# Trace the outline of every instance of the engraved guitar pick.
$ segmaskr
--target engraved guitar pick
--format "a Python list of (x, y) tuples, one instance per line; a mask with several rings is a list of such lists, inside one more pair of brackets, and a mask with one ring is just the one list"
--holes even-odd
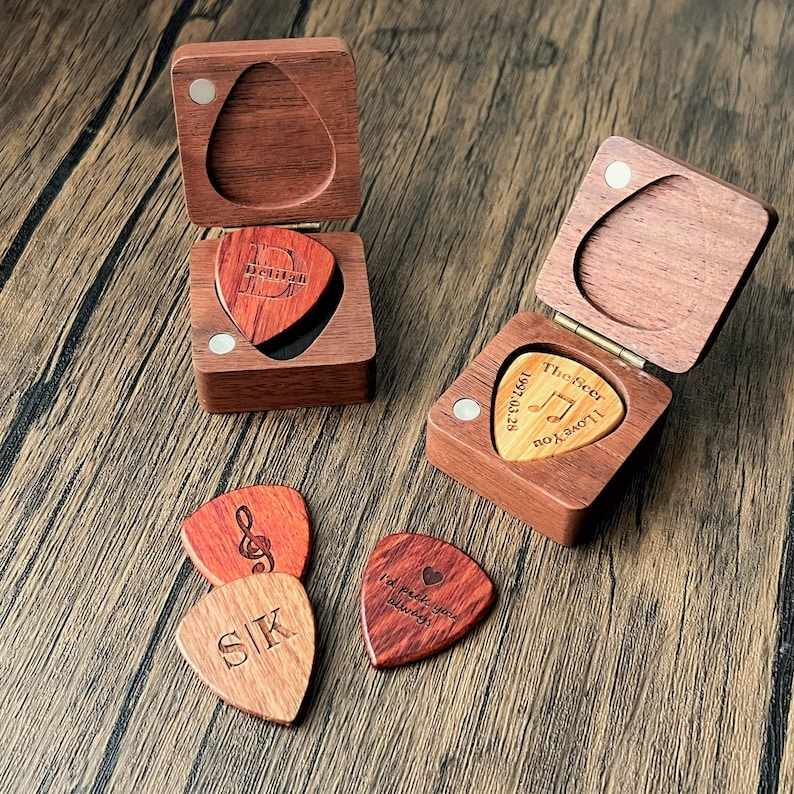
[(287, 229), (272, 227), (248, 227), (229, 233), (221, 240), (216, 259), (216, 285), (219, 299), (230, 318), (251, 343), (259, 346), (292, 327), (315, 305), (328, 286), (335, 266), (334, 258), (329, 250), (309, 236)]
[(509, 461), (534, 461), (564, 454), (586, 446), (604, 437), (618, 426), (625, 415), (625, 408), (618, 394), (604, 379), (583, 364), (561, 356), (543, 352), (529, 352), (520, 355), (508, 366), (497, 387), (492, 416), (495, 447), (500, 456)]
[(307, 510), (302, 495), (289, 487), (260, 485), (243, 488), (226, 493), (204, 504), (184, 521), (181, 531), (182, 544), (196, 567), (213, 585), (218, 586), (247, 575), (280, 571), (302, 578), (307, 568), (310, 549), (310, 531)]
[(176, 641), (181, 652), (202, 682), (224, 701), (244, 711), (274, 722), (289, 724), (295, 720), (304, 699), (313, 666), (315, 647), (315, 625), (311, 606), (300, 580), (288, 574), (273, 573), (265, 576), (250, 576), (235, 580), (208, 593), (184, 616), (177, 630)]
[(470, 631), (488, 612), (495, 599), (495, 592), (491, 580), (473, 560), (454, 546), (433, 537), (414, 534), (393, 534), (380, 541), (375, 548), (365, 569), (360, 598), (360, 615), (363, 638), (371, 664), (378, 669), (410, 663), (434, 654), (450, 646)]

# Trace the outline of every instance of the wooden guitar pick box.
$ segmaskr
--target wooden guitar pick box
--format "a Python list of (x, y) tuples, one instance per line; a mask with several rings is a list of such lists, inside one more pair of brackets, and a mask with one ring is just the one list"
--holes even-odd
[[(340, 39), (307, 39), (188, 44), (175, 51), (172, 66), (172, 83), (186, 204), (191, 222), (203, 227), (245, 228), (229, 234), (270, 234), (261, 227), (284, 225), (291, 229), (319, 231), (319, 221), (353, 217), (360, 209), (359, 155), (355, 65), (348, 47)], [(219, 240), (201, 240), (192, 247), (190, 258), (190, 291), (192, 356), (199, 403), (210, 412), (235, 412), (363, 402), (373, 398), (375, 383), (375, 340), (365, 257), (361, 239), (353, 233), (339, 232), (309, 235), (332, 253), (336, 265), (328, 286), (315, 303), (266, 344), (258, 344), (228, 307), (231, 296), (219, 292)], [(311, 268), (286, 243), (258, 244), (249, 235), (241, 245), (250, 249), (248, 268), (266, 288), (256, 293), (260, 312), (289, 311), (286, 300), (314, 277)], [(273, 293), (279, 278), (282, 295)]]
[[(427, 457), (433, 465), (559, 543), (570, 546), (586, 538), (593, 529), (595, 515), (634, 452), (661, 429), (672, 395), (667, 385), (640, 369), (646, 359), (671, 372), (685, 372), (702, 360), (778, 222), (774, 209), (759, 199), (638, 142), (612, 136), (600, 146), (535, 284), (538, 296), (556, 310), (555, 322), (530, 312), (515, 315), (432, 407), (427, 424)], [(573, 366), (583, 365), (608, 383), (621, 399), (623, 415), (616, 427), (599, 439), (571, 451), (538, 459), (547, 445), (555, 446), (588, 422), (566, 426), (562, 417), (575, 400), (599, 399), (581, 389), (587, 379), (573, 379), (562, 366), (547, 364), (537, 369), (560, 386), (535, 401), (552, 400), (547, 411), (523, 403), (522, 390), (532, 385), (533, 373), (502, 379), (512, 363), (528, 352), (567, 358)], [(524, 441), (527, 459), (507, 460), (497, 452), (498, 440), (516, 428), (495, 426), (496, 400), (502, 386), (515, 414), (500, 413), (500, 422), (529, 422), (530, 413), (549, 427)]]

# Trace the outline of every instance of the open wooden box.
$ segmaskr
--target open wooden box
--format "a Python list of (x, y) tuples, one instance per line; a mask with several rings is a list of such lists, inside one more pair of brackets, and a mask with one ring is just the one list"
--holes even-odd
[(646, 359), (674, 373), (687, 371), (703, 358), (778, 222), (774, 209), (760, 200), (638, 142), (612, 136), (600, 146), (537, 280), (537, 295), (557, 310), (556, 323), (529, 312), (516, 315), (430, 409), (427, 429), (427, 456), (430, 463), (561, 544), (572, 545), (587, 537), (606, 490), (644, 440), (661, 428), (672, 396), (668, 386), (640, 369)]
[(353, 217), (360, 208), (359, 158), (355, 66), (349, 48), (338, 38), (187, 44), (175, 51), (172, 66), (172, 83), (186, 202), (190, 219), (199, 226), (235, 228), (220, 240), (202, 240), (192, 247), (190, 259), (190, 294), (193, 367), (200, 404), (210, 412), (249, 411), (362, 402), (372, 399), (375, 386), (375, 341), (365, 257), (361, 238), (348, 232), (301, 234), (305, 230), (319, 231), (319, 221)]

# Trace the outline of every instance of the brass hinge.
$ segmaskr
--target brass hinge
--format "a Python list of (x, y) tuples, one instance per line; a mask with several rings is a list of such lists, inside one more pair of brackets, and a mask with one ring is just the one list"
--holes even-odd
[[(278, 228), (307, 233), (317, 233), (321, 231), (321, 224), (318, 222), (299, 222), (295, 223), (275, 224), (265, 224), (277, 228)], [(228, 233), (236, 231), (246, 227), (224, 227), (224, 232)]]
[(555, 312), (554, 321), (567, 329), (627, 362), (641, 369), (644, 367), (646, 360), (631, 351), (559, 312)]
[(311, 233), (316, 233), (321, 231), (321, 224), (318, 222), (298, 222), (296, 223), (274, 224), (279, 228), (300, 232)]

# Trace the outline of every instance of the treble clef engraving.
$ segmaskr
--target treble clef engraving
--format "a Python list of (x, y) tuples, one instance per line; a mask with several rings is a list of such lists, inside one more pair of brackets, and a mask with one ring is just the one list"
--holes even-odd
[(250, 509), (245, 505), (241, 505), (236, 512), (236, 521), (243, 534), (239, 547), (239, 554), (247, 559), (256, 560), (267, 559), (270, 568), (266, 569), (265, 564), (261, 561), (254, 564), (252, 568), (252, 573), (262, 573), (272, 571), (276, 565), (271, 552), (271, 542), (266, 536), (254, 534), (252, 530), (254, 521)]

